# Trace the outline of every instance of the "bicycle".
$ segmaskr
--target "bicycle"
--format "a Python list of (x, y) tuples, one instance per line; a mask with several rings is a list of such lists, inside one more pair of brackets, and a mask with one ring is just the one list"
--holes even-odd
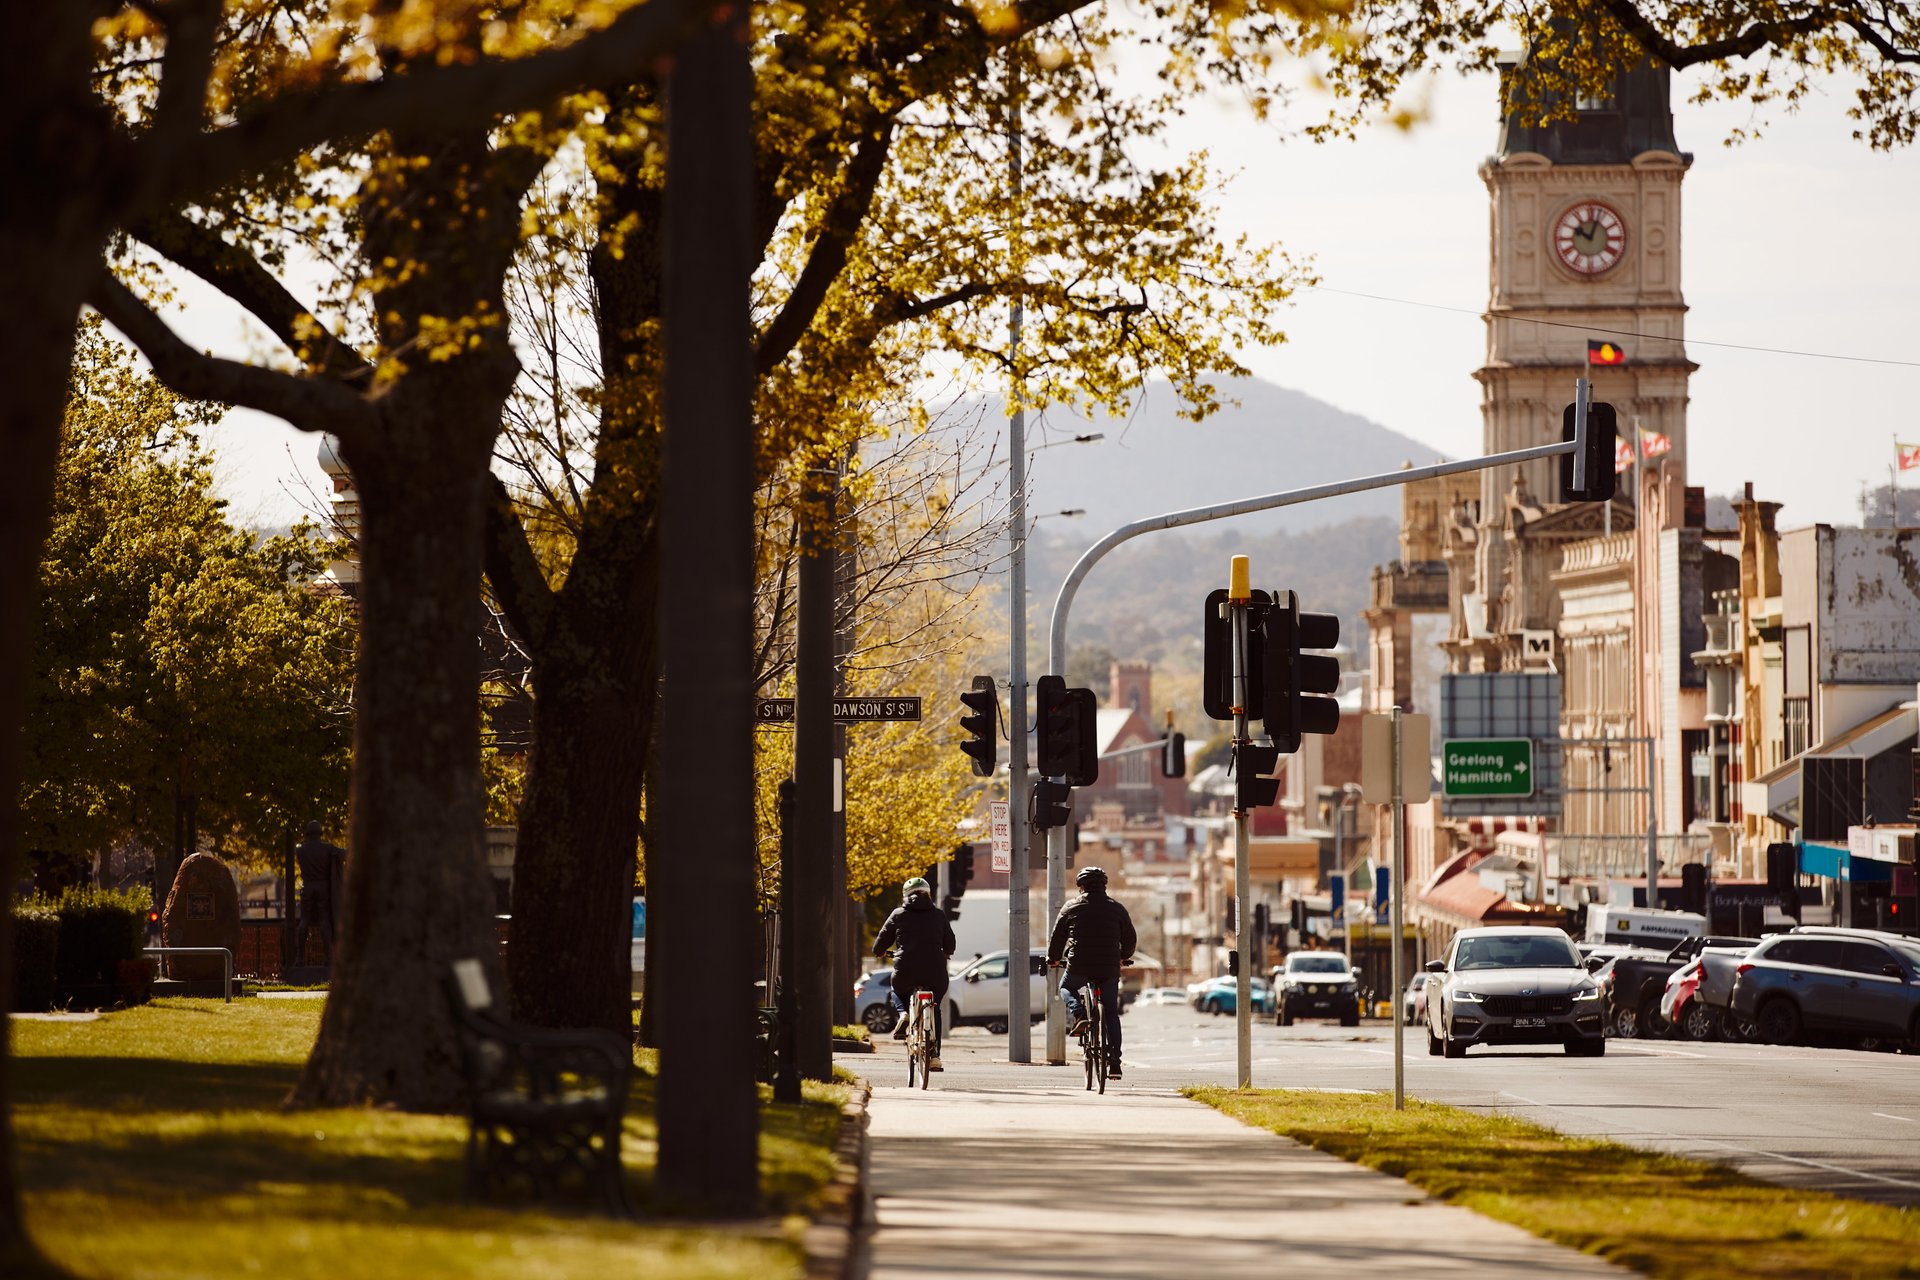
[(1102, 992), (1098, 985), (1090, 982), (1081, 989), (1086, 1011), (1079, 1039), (1085, 1063), (1088, 1090), (1104, 1094), (1110, 1067), (1104, 1032), (1104, 1008), (1101, 1002)]
[(908, 1088), (913, 1088), (917, 1072), (920, 1086), (923, 1090), (929, 1086), (931, 1071), (928, 1066), (935, 1055), (935, 1044), (933, 1028), (934, 1009), (932, 992), (915, 991), (908, 1015), (909, 1027), (907, 1039), (909, 1072)]

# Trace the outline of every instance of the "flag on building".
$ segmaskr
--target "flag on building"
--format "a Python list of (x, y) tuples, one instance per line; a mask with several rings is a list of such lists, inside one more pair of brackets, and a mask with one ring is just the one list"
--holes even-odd
[(1898, 467), (1901, 470), (1920, 468), (1920, 444), (1900, 442), (1896, 439), (1896, 444)]
[(1616, 473), (1625, 472), (1632, 467), (1634, 459), (1634, 452), (1632, 444), (1626, 438), (1616, 438)]
[(1671, 448), (1671, 442), (1669, 437), (1663, 434), (1654, 432), (1644, 432), (1641, 436), (1643, 456), (1649, 459), (1663, 455), (1669, 452)]
[(1589, 365), (1610, 366), (1624, 365), (1627, 360), (1625, 349), (1607, 340), (1587, 339), (1587, 361)]

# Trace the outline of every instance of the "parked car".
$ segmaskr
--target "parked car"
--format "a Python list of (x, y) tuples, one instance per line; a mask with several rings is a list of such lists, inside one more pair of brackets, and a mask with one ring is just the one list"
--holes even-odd
[[(1005, 1034), (1008, 1028), (1008, 953), (1004, 949), (988, 953), (966, 964), (950, 981), (945, 1027), (982, 1026), (994, 1034)], [(1038, 1022), (1045, 1018), (1047, 991), (1046, 966), (1044, 952), (1029, 952), (1030, 976), (1029, 1008), (1031, 1021)]]
[(1736, 945), (1732, 946), (1710, 946), (1703, 948), (1699, 957), (1701, 974), (1694, 1000), (1715, 1011), (1719, 1036), (1723, 1039), (1746, 1042), (1756, 1038), (1756, 1031), (1750, 1019), (1737, 1016), (1731, 1008), (1732, 991), (1738, 965), (1752, 951), (1753, 947)]
[(1347, 958), (1339, 952), (1297, 951), (1288, 955), (1277, 979), (1275, 1019), (1278, 1025), (1287, 1026), (1302, 1017), (1338, 1018), (1343, 1026), (1358, 1026), (1360, 1012), (1360, 998), (1357, 979)]
[[(1220, 976), (1189, 987), (1189, 1002), (1197, 1011), (1219, 1015), (1234, 1015), (1237, 1011), (1237, 976)], [(1263, 978), (1251, 977), (1250, 982), (1252, 1012), (1256, 1014), (1271, 1014), (1274, 1010), (1274, 994), (1271, 986)]]
[(1402, 1000), (1406, 1025), (1417, 1025), (1425, 1020), (1427, 997), (1426, 989), (1430, 975), (1423, 971), (1412, 975)]
[(1809, 1032), (1898, 1040), (1920, 1047), (1920, 943), (1903, 936), (1868, 930), (1817, 927), (1769, 937), (1737, 964), (1731, 1006), (1737, 1015), (1751, 1019), (1761, 1040), (1773, 1044), (1795, 1043)]
[(1179, 1005), (1188, 1003), (1188, 995), (1185, 989), (1176, 987), (1159, 987), (1145, 989), (1139, 994), (1136, 1003), (1142, 1006), (1167, 1005)]
[(1719, 1038), (1719, 1012), (1700, 1001), (1696, 996), (1702, 976), (1701, 957), (1696, 957), (1674, 972), (1665, 983), (1660, 1009), (1661, 1019), (1680, 1037), (1700, 1041)]
[(855, 985), (854, 1001), (857, 1018), (874, 1034), (890, 1033), (898, 1017), (898, 1012), (890, 1001), (892, 969), (884, 968), (867, 972)]
[(1475, 1044), (1561, 1044), (1570, 1056), (1602, 1056), (1605, 1051), (1605, 1019), (1599, 989), (1565, 932), (1537, 925), (1465, 929), (1454, 936), (1446, 957), (1427, 962), (1427, 1037), (1429, 1054), (1457, 1059)]
[(1612, 979), (1607, 998), (1608, 1017), (1614, 1034), (1627, 1038), (1661, 1038), (1670, 1028), (1660, 1012), (1666, 980), (1708, 946), (1753, 946), (1758, 939), (1706, 935), (1684, 939), (1665, 954), (1643, 953), (1618, 957), (1612, 965)]

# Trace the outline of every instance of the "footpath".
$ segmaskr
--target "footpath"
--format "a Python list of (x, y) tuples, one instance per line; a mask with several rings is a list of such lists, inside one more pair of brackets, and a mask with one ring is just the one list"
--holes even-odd
[(1348, 1277), (1625, 1276), (1608, 1264), (1438, 1200), (1409, 1184), (1241, 1124), (1164, 1088), (1113, 1081), (1104, 1097), (1087, 1092), (1075, 1048), (1070, 1067), (1014, 1065), (1003, 1061), (1006, 1041), (949, 1037), (943, 1072), (928, 1090), (908, 1089), (902, 1046), (883, 1040), (874, 1054), (843, 1059), (874, 1086), (869, 1107), (869, 1230), (851, 1273), (877, 1280), (978, 1277), (1107, 1280), (1232, 1280), (1288, 1274), (1336, 1274)]

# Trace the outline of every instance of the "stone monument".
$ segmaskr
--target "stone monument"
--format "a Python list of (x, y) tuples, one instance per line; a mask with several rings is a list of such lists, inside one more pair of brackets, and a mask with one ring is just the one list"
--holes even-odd
[[(161, 922), (161, 945), (168, 947), (226, 947), (237, 959), (241, 937), (238, 890), (230, 870), (220, 859), (209, 854), (193, 854), (181, 864), (163, 910)], [(225, 970), (219, 956), (163, 956), (166, 975), (190, 983), (209, 983), (218, 991)]]

